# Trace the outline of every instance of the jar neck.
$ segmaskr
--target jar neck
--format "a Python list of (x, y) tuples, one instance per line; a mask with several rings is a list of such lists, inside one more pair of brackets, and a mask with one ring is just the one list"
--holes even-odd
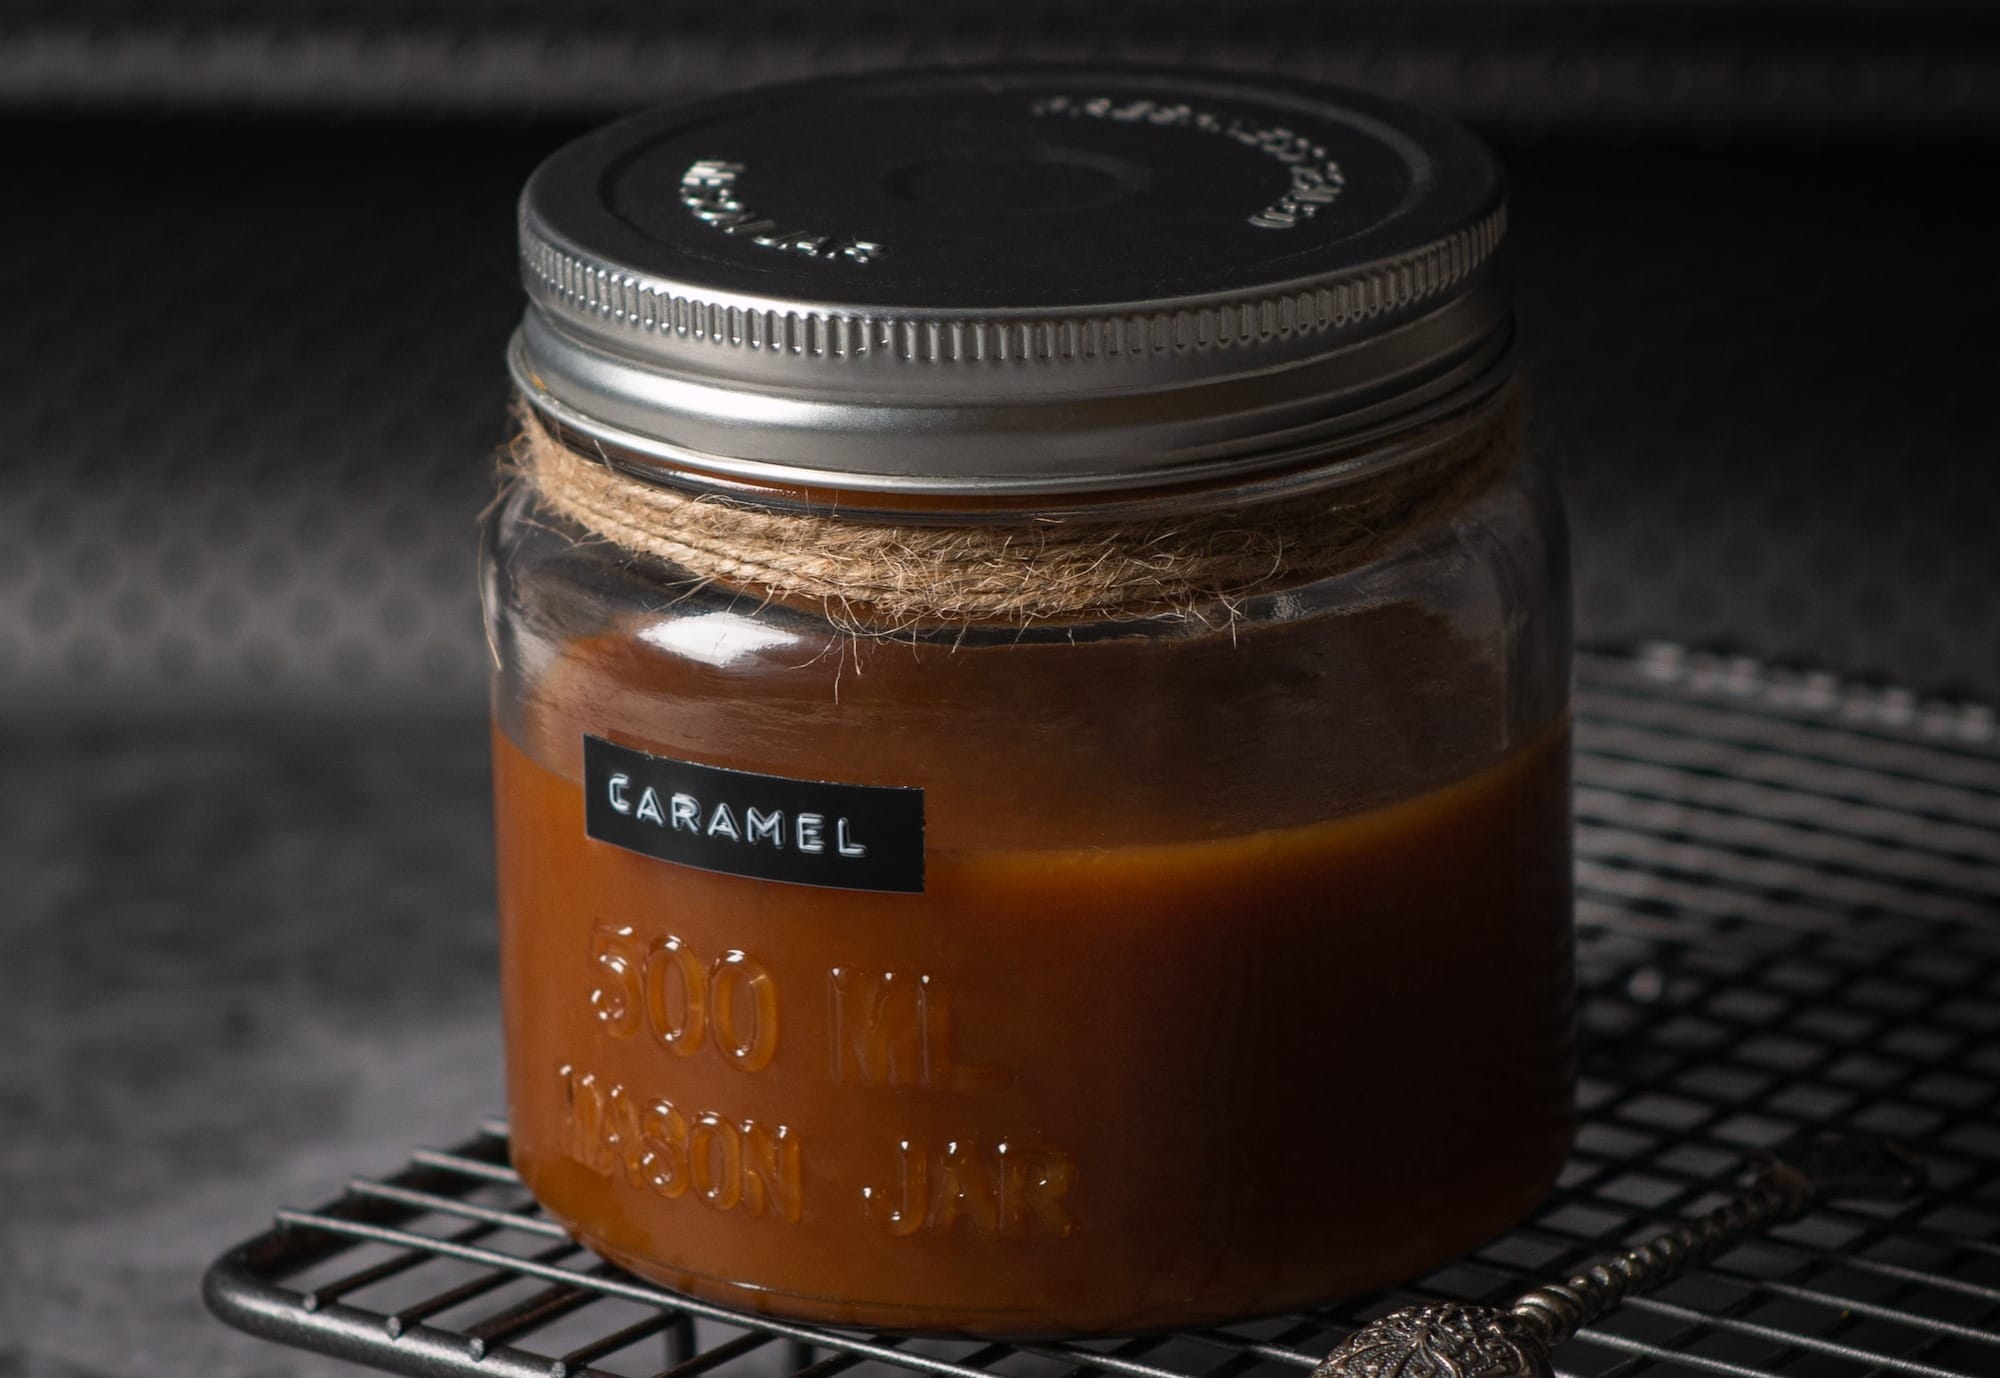
[(725, 584), (762, 598), (817, 605), (835, 622), (857, 631), (901, 633), (910, 627), (1191, 615), (1368, 565), (1408, 538), (1452, 519), (1517, 467), (1524, 453), (1524, 408), (1517, 388), (1511, 388), (1466, 413), (1424, 428), (1362, 478), (1253, 502), (1231, 501), (1215, 490), (1184, 496), (1181, 510), (1134, 517), (1064, 516), (1033, 509), (1007, 522), (985, 512), (975, 521), (939, 519), (930, 511), (886, 514), (789, 510), (736, 501), (632, 476), (603, 456), (568, 444), (527, 407), (511, 453), (514, 473), (547, 513), (625, 551), (681, 568), (696, 582)]
[(1338, 503), (1340, 490), (1394, 481), (1397, 471), (1419, 466), (1495, 427), (1519, 400), (1510, 353), (1491, 368), (1439, 399), (1417, 399), (1381, 424), (1345, 438), (1336, 446), (1319, 445), (1267, 455), (1262, 466), (1246, 474), (1166, 485), (1061, 493), (932, 493), (746, 478), (691, 464), (672, 464), (579, 429), (542, 399), (516, 393), (515, 409), (523, 427), (544, 433), (571, 452), (611, 468), (631, 480), (694, 498), (705, 496), (774, 513), (834, 517), (857, 522), (951, 526), (1008, 525), (1052, 521), (1108, 523), (1152, 520), (1205, 512), (1259, 508), (1326, 492)]

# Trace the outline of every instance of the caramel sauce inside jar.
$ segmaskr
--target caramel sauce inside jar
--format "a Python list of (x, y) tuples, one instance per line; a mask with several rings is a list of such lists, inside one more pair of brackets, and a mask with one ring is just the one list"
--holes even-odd
[[(549, 642), (493, 733), (510, 1112), (516, 1166), (548, 1211), (606, 1257), (667, 1286), (750, 1310), (875, 1328), (1013, 1335), (1151, 1330), (1272, 1312), (1374, 1289), (1444, 1261), (1517, 1221), (1553, 1182), (1574, 1128), (1567, 719), (1515, 727), (1499, 681), (1435, 615), (1388, 604), (1312, 626), (1066, 645), (723, 644), (697, 655), (626, 627)], [(587, 837), (580, 753), (587, 733), (660, 756), (797, 778), (925, 789), (924, 891), (886, 894), (787, 884), (678, 866)]]

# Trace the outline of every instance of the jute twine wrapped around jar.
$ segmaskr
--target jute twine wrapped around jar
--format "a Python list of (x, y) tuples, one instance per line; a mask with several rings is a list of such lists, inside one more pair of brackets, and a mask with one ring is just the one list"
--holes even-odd
[(529, 405), (517, 404), (518, 427), (505, 464), (548, 511), (625, 550), (681, 566), (699, 583), (722, 582), (773, 600), (817, 605), (848, 630), (893, 633), (931, 624), (955, 625), (1178, 616), (1212, 618), (1248, 597), (1329, 576), (1368, 563), (1395, 541), (1450, 516), (1515, 464), (1525, 443), (1525, 410), (1518, 387), (1509, 389), (1468, 416), (1457, 416), (1396, 443), (1413, 457), (1366, 478), (1266, 503), (1132, 521), (1024, 516), (1014, 521), (925, 525), (915, 512), (907, 523), (778, 510), (647, 481), (564, 443)]

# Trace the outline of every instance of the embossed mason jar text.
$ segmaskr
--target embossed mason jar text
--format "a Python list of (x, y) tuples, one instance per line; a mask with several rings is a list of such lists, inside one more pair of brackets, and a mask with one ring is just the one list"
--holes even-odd
[(776, 983), (766, 966), (739, 950), (729, 949), (705, 964), (680, 937), (669, 934), (646, 943), (631, 925), (600, 924), (592, 933), (591, 968), (598, 981), (589, 995), (590, 1005), (604, 1029), (615, 1038), (628, 1039), (643, 1031), (671, 1053), (690, 1058), (710, 1044), (730, 1064), (748, 1073), (763, 1069), (777, 1053), (780, 1024)]
[(686, 1112), (666, 1098), (645, 1098), (566, 1063), (557, 1070), (562, 1084), (561, 1147), (563, 1154), (599, 1176), (612, 1177), (622, 1169), (628, 1182), (669, 1200), (691, 1196), (718, 1211), (740, 1210), (754, 1216), (770, 1215), (794, 1224), (803, 1217), (802, 1160), (799, 1136), (784, 1124), (767, 1126), (753, 1119), (732, 1119), (713, 1111)]

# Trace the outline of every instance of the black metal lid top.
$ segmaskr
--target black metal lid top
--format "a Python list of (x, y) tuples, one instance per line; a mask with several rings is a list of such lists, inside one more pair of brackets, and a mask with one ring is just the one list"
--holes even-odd
[(917, 492), (1057, 492), (1142, 486), (1254, 471), (1326, 450), (1469, 399), (1503, 371), (1506, 309), (1490, 278), (1505, 216), (1501, 172), (1482, 144), (1451, 122), (1356, 94), (1259, 78), (1121, 70), (1029, 68), (867, 76), (755, 91), (640, 114), (567, 145), (539, 168), (521, 199), (521, 248), (531, 308), (513, 349), (514, 374), (532, 400), (575, 429), (684, 469), (741, 477)]

